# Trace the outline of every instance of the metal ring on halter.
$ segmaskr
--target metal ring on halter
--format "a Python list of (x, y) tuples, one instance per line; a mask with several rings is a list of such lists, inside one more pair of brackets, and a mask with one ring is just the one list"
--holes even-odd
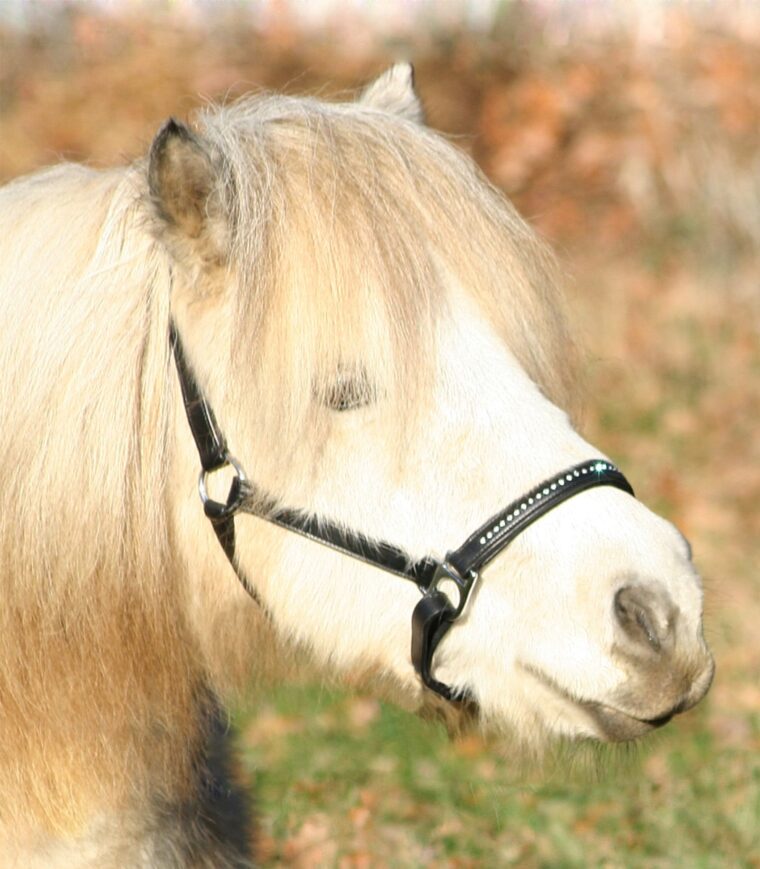
[[(462, 614), (469, 599), (470, 594), (478, 579), (479, 575), (477, 571), (470, 570), (463, 576), (446, 560), (445, 560), (437, 565), (433, 578), (428, 588), (424, 590), (428, 595), (435, 591), (442, 592), (450, 602), (452, 613), (449, 617), (451, 621), (458, 619)], [(456, 587), (456, 592), (458, 596), (455, 601), (452, 597), (452, 586)]]
[[(244, 494), (248, 481), (244, 470), (236, 458), (229, 453), (225, 453), (225, 463), (211, 470), (204, 469), (199, 473), (198, 486), (199, 494), (205, 513), (210, 518), (221, 519), (235, 513), (244, 499)], [(227, 466), (231, 466), (235, 473), (231, 483), (226, 503), (217, 501), (209, 496), (206, 482), (209, 475), (218, 471)]]

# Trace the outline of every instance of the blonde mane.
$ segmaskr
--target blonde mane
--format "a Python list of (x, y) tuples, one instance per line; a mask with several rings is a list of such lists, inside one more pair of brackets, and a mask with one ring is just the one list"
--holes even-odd
[(574, 398), (573, 349), (556, 289), (558, 281), (553, 258), (534, 233), (469, 160), (436, 133), (404, 119), (357, 104), (328, 104), (306, 99), (265, 96), (203, 113), (199, 120), (205, 137), (216, 145), (226, 167), (225, 207), (234, 216), (231, 260), (239, 270), (231, 364), (255, 373), (257, 411), (272, 415), (271, 427), (281, 448), (286, 432), (300, 438), (312, 399), (324, 395), (336, 371), (361, 364), (368, 380), (403, 405), (397, 409), (408, 417), (425, 396), (437, 318), (453, 281), (467, 289), (526, 371), (552, 401), (567, 408)]
[[(165, 326), (168, 315), (168, 264), (158, 245), (141, 229), (133, 171), (98, 174), (76, 167), (61, 167), (12, 184), (0, 193), (3, 271), (0, 293), (5, 317), (0, 356), (0, 405), (2, 409), (0, 490), (2, 583), (0, 696), (3, 708), (3, 736), (0, 760), (3, 823), (22, 830), (31, 817), (45, 818), (53, 829), (74, 829), (95, 810), (107, 811), (111, 798), (126, 800), (136, 777), (146, 788), (152, 772), (113, 743), (114, 728), (133, 731), (155, 750), (161, 768), (183, 767), (185, 760), (173, 757), (167, 733), (190, 708), (198, 683), (183, 634), (176, 579), (170, 563), (165, 514), (169, 378)], [(80, 781), (92, 804), (82, 806), (80, 793), (58, 791)], [(125, 636), (141, 650), (139, 657), (124, 654)]]
[[(4, 731), (0, 753), (0, 816), (4, 825), (22, 828), (29, 817), (44, 818), (52, 829), (72, 831), (97, 812), (155, 791), (155, 781), (188, 781), (202, 726), (195, 709), (207, 682), (206, 665), (185, 620), (183, 579), (174, 561), (166, 510), (175, 386), (167, 337), (173, 271), (148, 195), (143, 161), (131, 167), (102, 173), (67, 165), (17, 182), (0, 191), (0, 300), (6, 317), (0, 352), (0, 560), (2, 572), (0, 703)], [(408, 415), (421, 399), (429, 378), (436, 319), (454, 283), (469, 291), (530, 376), (555, 403), (568, 406), (572, 388), (567, 360), (571, 347), (555, 292), (555, 268), (542, 243), (466, 159), (432, 131), (361, 105), (326, 105), (307, 99), (258, 97), (201, 113), (197, 124), (217, 154), (225, 179), (221, 194), (231, 219), (230, 257), (220, 266), (235, 287), (229, 317), (235, 325), (226, 372), (227, 399), (258, 408), (263, 435), (286, 448), (305, 436), (315, 398), (324, 398), (336, 370), (361, 366), (372, 388), (385, 391)], [(188, 755), (176, 754), (177, 732), (185, 734)]]

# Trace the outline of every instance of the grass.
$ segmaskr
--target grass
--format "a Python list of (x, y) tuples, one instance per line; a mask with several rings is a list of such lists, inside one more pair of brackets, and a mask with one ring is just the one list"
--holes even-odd
[[(707, 707), (675, 723), (637, 749), (583, 750), (573, 763), (563, 750), (528, 776), (510, 756), (509, 746), (488, 746), (473, 738), (451, 743), (443, 730), (376, 701), (312, 687), (281, 688), (262, 714), (240, 720), (245, 766), (253, 779), (264, 826), (267, 863), (305, 866), (360, 865), (362, 854), (374, 866), (596, 866), (653, 867), (657, 866), (752, 867), (760, 865), (760, 756), (719, 744), (710, 728)], [(745, 720), (756, 744), (760, 746), (760, 718), (756, 713)]]

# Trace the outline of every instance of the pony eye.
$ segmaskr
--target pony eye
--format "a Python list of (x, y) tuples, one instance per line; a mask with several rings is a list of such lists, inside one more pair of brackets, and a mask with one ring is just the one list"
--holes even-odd
[(364, 372), (348, 371), (339, 371), (335, 378), (325, 391), (323, 400), (326, 407), (331, 410), (343, 412), (360, 408), (374, 402), (374, 392)]

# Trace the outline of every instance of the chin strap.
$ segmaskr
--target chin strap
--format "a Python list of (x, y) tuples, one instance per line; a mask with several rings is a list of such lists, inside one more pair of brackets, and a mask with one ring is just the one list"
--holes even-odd
[[(447, 700), (464, 701), (470, 699), (464, 691), (457, 692), (432, 676), (432, 660), (437, 647), (453, 623), (461, 617), (482, 569), (532, 523), (565, 500), (591, 487), (606, 485), (634, 494), (626, 478), (608, 460), (596, 459), (576, 465), (540, 484), (483, 524), (457, 549), (447, 554), (442, 563), (428, 556), (412, 563), (403, 549), (385, 541), (373, 539), (319, 517), (294, 510), (280, 508), (249, 482), (241, 465), (230, 453), (213, 411), (198, 384), (185, 356), (177, 329), (171, 321), (170, 337), (188, 423), (200, 457), (199, 491), (204, 511), (243, 588), (263, 608), (260, 596), (239, 568), (236, 557), (234, 516), (239, 512), (249, 513), (339, 552), (416, 584), (424, 595), (413, 610), (411, 656), (415, 669), (426, 686)], [(214, 500), (207, 493), (207, 477), (228, 465), (235, 472), (225, 502)]]

